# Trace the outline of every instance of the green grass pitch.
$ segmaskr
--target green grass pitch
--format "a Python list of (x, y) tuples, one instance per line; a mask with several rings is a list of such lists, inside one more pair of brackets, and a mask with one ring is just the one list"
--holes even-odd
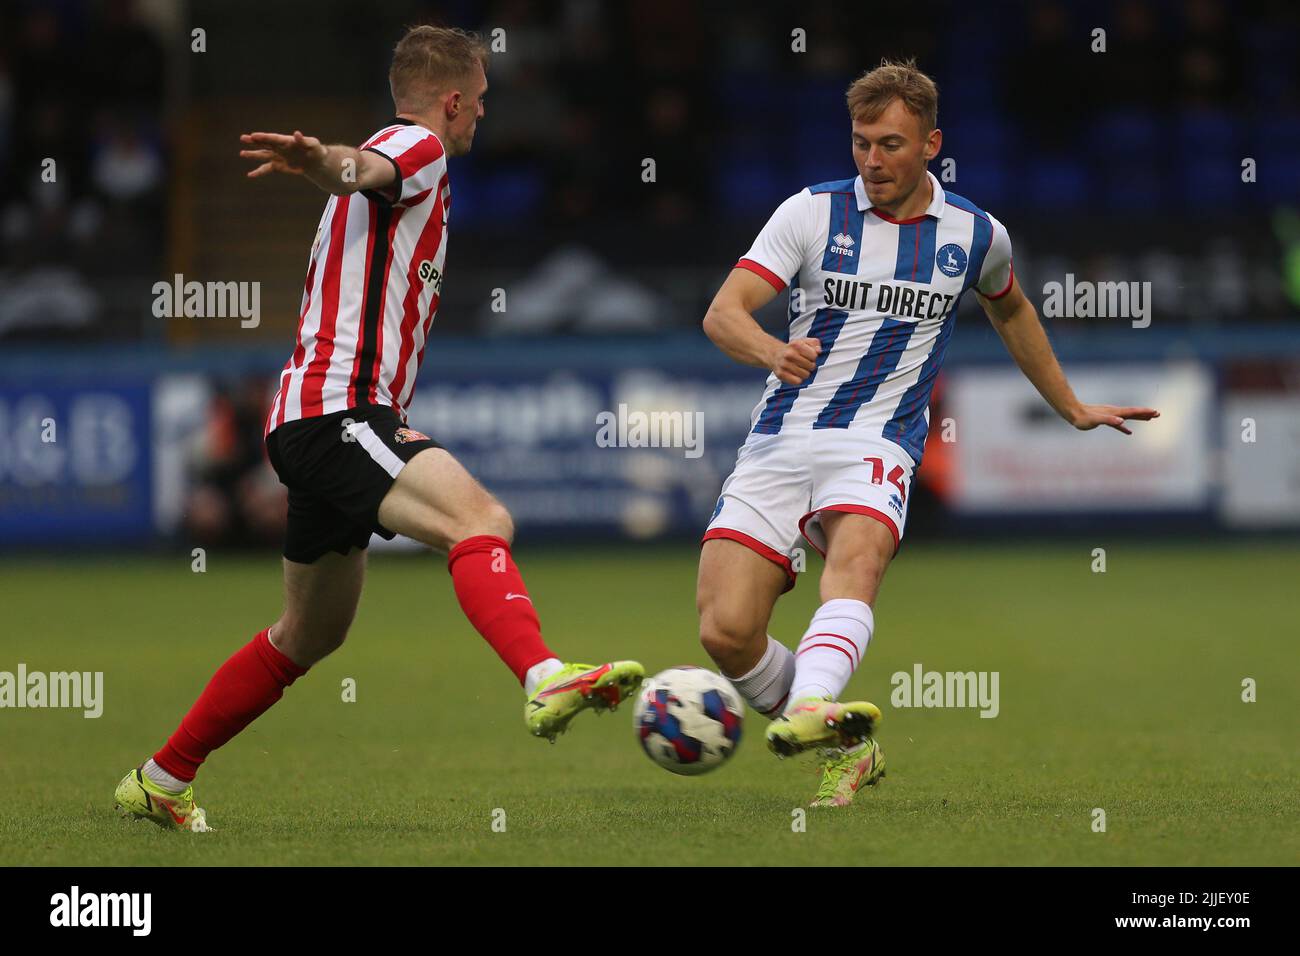
[[(585, 714), (554, 747), (525, 735), (520, 689), (458, 611), (443, 560), (430, 556), (373, 556), (357, 622), (346, 645), (296, 684), (281, 703), (208, 761), (195, 788), (215, 833), (184, 835), (117, 818), (111, 796), (120, 775), (159, 746), (220, 661), (279, 614), (279, 559), (209, 555), (207, 573), (191, 573), (188, 553), (173, 558), (57, 559), (1, 562), (0, 670), (103, 670), (105, 706), (98, 720), (67, 710), (0, 710), (0, 863), (33, 865), (504, 864), (1191, 864), (1294, 864), (1300, 857), (1300, 670), (1297, 666), (1300, 546), (1227, 544), (1150, 546), (1120, 541), (1107, 547), (1107, 573), (1091, 573), (1091, 545), (909, 546), (886, 576), (873, 644), (847, 694), (880, 704), (888, 778), (846, 810), (808, 811), (805, 832), (795, 832), (793, 810), (809, 801), (818, 780), (800, 761), (777, 761), (762, 746), (763, 720), (748, 714), (739, 753), (724, 769), (701, 778), (676, 778), (647, 761), (632, 735), (630, 706), (600, 718)], [(572, 660), (639, 657), (651, 672), (679, 663), (707, 663), (695, 637), (693, 547), (540, 550), (524, 542), (516, 549), (552, 646)], [(999, 671), (1001, 713), (984, 720), (973, 710), (899, 709), (890, 705), (890, 675), (920, 662), (927, 670)], [(813, 573), (779, 603), (772, 632), (794, 645), (818, 600)], [(1256, 680), (1258, 701), (1242, 702), (1242, 680)], [(342, 701), (343, 679), (356, 680), (356, 702)], [(1106, 832), (1093, 831), (1093, 808), (1106, 811)], [(505, 832), (492, 829), (496, 810), (504, 810)]]

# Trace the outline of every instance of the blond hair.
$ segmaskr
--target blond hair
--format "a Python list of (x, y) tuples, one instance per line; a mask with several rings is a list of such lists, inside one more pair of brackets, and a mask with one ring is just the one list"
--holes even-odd
[(937, 118), (938, 89), (933, 80), (918, 68), (914, 58), (904, 61), (891, 61), (886, 59), (877, 67), (864, 73), (849, 86), (846, 97), (849, 114), (853, 121), (874, 122), (894, 100), (899, 100), (907, 110), (918, 118), (925, 134), (936, 128)]
[(421, 25), (410, 28), (396, 45), (389, 73), (390, 90), (399, 112), (420, 112), (432, 106), (436, 96), (471, 76), (476, 65), (487, 67), (488, 49), (478, 35), (461, 29)]

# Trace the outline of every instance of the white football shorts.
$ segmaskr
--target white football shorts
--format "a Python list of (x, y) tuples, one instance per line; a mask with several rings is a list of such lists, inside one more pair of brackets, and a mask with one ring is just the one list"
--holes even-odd
[(909, 455), (894, 443), (860, 429), (803, 429), (769, 435), (752, 433), (739, 450), (735, 468), (723, 484), (720, 497), (703, 540), (728, 539), (739, 542), (784, 568), (793, 587), (795, 577), (794, 556), (804, 538), (824, 556), (827, 542), (818, 516), (827, 511), (858, 513), (876, 518), (890, 530), (897, 549), (903, 535), (915, 464)]

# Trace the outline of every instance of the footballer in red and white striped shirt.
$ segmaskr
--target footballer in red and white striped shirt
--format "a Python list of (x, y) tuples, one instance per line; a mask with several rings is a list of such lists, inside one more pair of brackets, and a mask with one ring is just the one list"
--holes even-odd
[(206, 830), (206, 815), (195, 806), (191, 782), (204, 760), (279, 700), (286, 688), (343, 643), (355, 614), (364, 579), (365, 549), (373, 533), (389, 538), (401, 533), (448, 553), (448, 567), (461, 609), (525, 687), (525, 724), (533, 735), (553, 739), (585, 708), (611, 708), (637, 691), (645, 671), (635, 660), (596, 665), (564, 663), (543, 642), (538, 617), (511, 552), (513, 525), (508, 511), (436, 441), (408, 427), (405, 413), (439, 302), (446, 251), (450, 197), (446, 160), (469, 151), (487, 90), (486, 49), (476, 36), (460, 30), (423, 26), (410, 29), (395, 48), (389, 79), (398, 118), (356, 147), (324, 144), (303, 134), (245, 133), (241, 155), (258, 163), (247, 175), (256, 179), (272, 173), (298, 174), (330, 194), (311, 251), (293, 353), (282, 373), (266, 426), (267, 456), (289, 492), (284, 557), (286, 605), (283, 615), (223, 664), (163, 747), (120, 781), (115, 799), (126, 811), (170, 827)]
[[(312, 248), (299, 316), (296, 346), (280, 377), (280, 384), (267, 421), (267, 433), (287, 422), (370, 404), (392, 406), (404, 420), (427, 338), (438, 307), (444, 268), (450, 200), (446, 149), (436, 132), (402, 117), (364, 141), (359, 150), (376, 156), (382, 172), (391, 166), (392, 184), (383, 191), (371, 189), (329, 197)], [(269, 134), (251, 134), (249, 143), (267, 142)]]

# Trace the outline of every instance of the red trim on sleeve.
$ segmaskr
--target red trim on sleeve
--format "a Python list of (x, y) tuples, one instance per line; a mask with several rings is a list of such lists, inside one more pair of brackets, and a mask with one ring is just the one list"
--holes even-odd
[(995, 300), (1005, 296), (1011, 289), (1014, 282), (1014, 262), (1012, 262), (1009, 269), (1009, 277), (1005, 288), (998, 293), (985, 296), (986, 299)]
[(795, 586), (796, 575), (789, 557), (764, 544), (751, 536), (739, 531), (727, 528), (716, 528), (707, 530), (701, 541), (701, 545), (706, 541), (720, 539), (735, 541), (781, 567), (785, 572), (789, 580), (785, 591), (791, 590)]
[(750, 259), (742, 258), (736, 263), (735, 268), (741, 268), (753, 272), (771, 284), (778, 293), (786, 288), (786, 282), (782, 280), (773, 272), (762, 265)]

